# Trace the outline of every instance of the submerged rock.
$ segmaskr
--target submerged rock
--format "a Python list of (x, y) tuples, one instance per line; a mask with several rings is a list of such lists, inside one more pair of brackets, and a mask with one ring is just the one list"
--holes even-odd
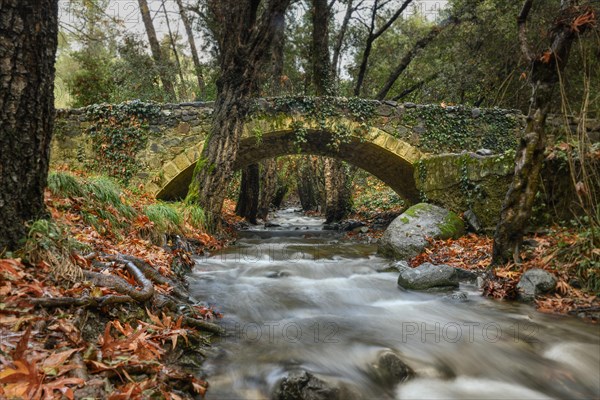
[(374, 378), (382, 384), (386, 386), (392, 386), (405, 381), (411, 378), (415, 375), (413, 370), (396, 354), (389, 350), (387, 350), (380, 353), (372, 367)]
[(435, 288), (440, 289), (455, 288), (459, 286), (459, 279), (456, 269), (447, 265), (434, 265), (430, 263), (424, 263), (416, 268), (403, 270), (398, 278), (398, 285), (404, 289), (423, 290)]
[(458, 238), (465, 233), (463, 221), (454, 213), (437, 206), (425, 203), (420, 203), (408, 209), (394, 220), (386, 230), (379, 242), (378, 252), (382, 255), (397, 259), (409, 259), (421, 253), (428, 244), (427, 238), (440, 239)]
[(556, 287), (557, 281), (554, 275), (542, 269), (531, 269), (523, 273), (517, 287), (519, 294), (519, 298), (524, 301), (530, 301), (534, 300), (535, 296), (552, 291)]
[(292, 372), (280, 381), (272, 397), (275, 400), (330, 400), (341, 399), (340, 390), (338, 387), (318, 378), (309, 372), (301, 370)]

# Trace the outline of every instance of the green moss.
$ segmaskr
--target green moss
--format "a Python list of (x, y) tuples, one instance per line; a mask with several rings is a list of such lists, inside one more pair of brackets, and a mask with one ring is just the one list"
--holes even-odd
[(410, 222), (408, 218), (403, 216), (399, 219), (405, 224), (408, 224)]
[(450, 211), (444, 219), (444, 221), (438, 226), (441, 232), (438, 238), (443, 240), (452, 238), (456, 239), (460, 237), (465, 234), (464, 222), (454, 213)]
[(427, 212), (431, 207), (431, 205), (427, 203), (419, 203), (417, 204), (412, 206), (406, 210), (403, 214), (404, 215), (412, 217), (419, 217), (423, 212)]

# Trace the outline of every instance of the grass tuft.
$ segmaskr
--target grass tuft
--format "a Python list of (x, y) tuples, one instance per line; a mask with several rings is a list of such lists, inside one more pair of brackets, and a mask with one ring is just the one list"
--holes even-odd
[(54, 195), (66, 197), (83, 197), (86, 193), (86, 188), (79, 179), (71, 174), (64, 172), (51, 172), (48, 176), (48, 187)]
[(158, 203), (156, 204), (149, 205), (144, 208), (144, 212), (149, 219), (154, 223), (157, 233), (166, 234), (177, 234), (182, 232), (182, 225), (183, 219), (180, 213), (174, 206), (164, 203)]

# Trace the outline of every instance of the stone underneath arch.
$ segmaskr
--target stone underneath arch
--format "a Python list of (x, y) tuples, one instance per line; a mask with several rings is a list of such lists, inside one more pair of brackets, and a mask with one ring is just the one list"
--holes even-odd
[[(330, 144), (337, 135), (330, 130), (308, 129), (305, 135), (306, 141), (297, 144), (297, 132), (292, 129), (276, 130), (261, 134), (260, 137), (246, 133), (242, 138), (235, 166), (237, 169), (264, 159), (296, 154), (310, 154), (338, 158), (356, 166), (374, 175), (388, 185), (402, 198), (410, 202), (418, 202), (419, 195), (414, 178), (414, 165), (422, 156), (417, 149), (405, 142), (397, 139), (383, 131), (375, 128), (371, 128), (359, 135), (352, 135), (334, 149)], [(164, 166), (155, 180), (163, 183), (149, 188), (158, 199), (173, 200), (185, 197), (197, 162), (200, 156), (203, 143), (199, 144), (185, 151)]]

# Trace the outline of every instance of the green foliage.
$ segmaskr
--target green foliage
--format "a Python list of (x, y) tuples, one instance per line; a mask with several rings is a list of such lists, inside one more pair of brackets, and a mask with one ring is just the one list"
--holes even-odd
[(156, 116), (160, 113), (160, 107), (152, 103), (146, 103), (136, 100), (115, 105), (103, 104), (92, 105), (86, 109), (88, 118), (92, 121), (87, 130), (92, 139), (96, 152), (92, 168), (99, 172), (113, 176), (127, 182), (139, 168), (139, 163), (136, 157), (137, 152), (145, 147), (148, 137), (147, 120)]
[(464, 106), (444, 107), (433, 105), (425, 105), (405, 110), (402, 119), (403, 124), (410, 128), (421, 127), (423, 131), (420, 136), (420, 142), (419, 147), (428, 152), (460, 152), (464, 150), (474, 151), (481, 147), (487, 148), (497, 153), (503, 152), (516, 147), (518, 122), (507, 110), (493, 109), (481, 109), (477, 118), (473, 114), (473, 110)]
[(404, 206), (405, 202), (390, 188), (381, 181), (364, 171), (360, 170), (355, 174), (353, 185), (354, 185), (353, 194), (354, 192), (353, 205), (354, 210), (364, 216), (368, 217), (375, 213), (385, 212), (392, 210), (396, 210)]
[[(118, 47), (118, 56), (114, 62), (113, 72), (114, 88), (111, 93), (111, 102), (116, 103), (126, 101), (133, 98), (137, 98), (146, 101), (153, 101), (162, 102), (168, 100), (160, 85), (159, 71), (154, 60), (147, 52), (147, 45), (132, 35), (126, 35), (123, 41)], [(174, 66), (170, 65), (168, 73), (172, 76), (172, 82), (175, 73)], [(167, 50), (164, 54), (168, 54)]]

